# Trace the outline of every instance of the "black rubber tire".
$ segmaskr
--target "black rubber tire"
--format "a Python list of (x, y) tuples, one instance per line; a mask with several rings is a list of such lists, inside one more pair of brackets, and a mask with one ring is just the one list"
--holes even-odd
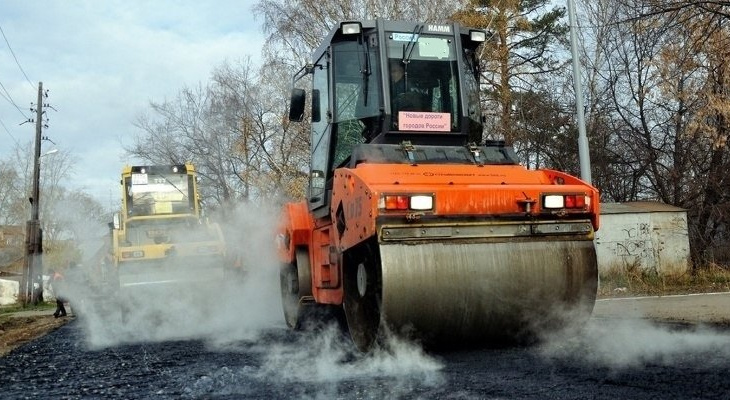
[(281, 298), (285, 322), (290, 329), (300, 329), (302, 320), (303, 308), (300, 302), (297, 268), (295, 264), (285, 264), (280, 267), (280, 282)]
[[(356, 347), (363, 352), (369, 351), (378, 340), (381, 323), (381, 290), (380, 266), (376, 251), (372, 251), (372, 246), (367, 244), (347, 254), (346, 264), (343, 268), (344, 272), (344, 310), (350, 335)], [(358, 279), (360, 279), (360, 288), (358, 288)]]

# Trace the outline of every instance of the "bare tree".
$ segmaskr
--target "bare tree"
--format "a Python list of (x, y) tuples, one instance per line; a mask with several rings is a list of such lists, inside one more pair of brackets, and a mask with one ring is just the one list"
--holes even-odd
[[(53, 262), (60, 260), (60, 252), (79, 252), (78, 230), (86, 231), (91, 226), (104, 226), (108, 217), (99, 202), (84, 192), (67, 190), (67, 182), (72, 175), (75, 159), (72, 153), (62, 150), (40, 158), (40, 208), (39, 212), (43, 234), (44, 257)], [(16, 146), (8, 158), (0, 161), (0, 224), (7, 225), (24, 226), (31, 215), (31, 205), (28, 200), (31, 194), (34, 161), (32, 143)], [(24, 254), (21, 243), (19, 245), (18, 254)], [(80, 211), (71, 213), (71, 209)], [(74, 230), (75, 225), (78, 229)]]
[[(188, 88), (182, 89), (174, 100), (167, 100), (161, 103), (152, 102), (150, 106), (153, 113), (140, 116), (135, 125), (143, 131), (136, 137), (132, 146), (125, 149), (129, 154), (153, 164), (181, 164), (187, 162), (193, 162), (201, 178), (202, 201), (223, 204), (237, 198), (243, 190), (241, 179), (236, 173), (237, 159), (232, 151), (235, 147), (235, 136), (218, 122), (221, 102), (214, 98), (211, 86), (201, 86), (194, 89)], [(237, 129), (235, 125), (230, 129)]]
[(590, 28), (584, 58), (588, 79), (588, 115), (590, 137), (598, 149), (592, 152), (599, 178), (603, 198), (619, 201), (651, 199), (687, 208), (690, 219), (692, 251), (696, 265), (702, 265), (710, 248), (717, 248), (718, 240), (727, 243), (728, 183), (723, 172), (730, 166), (727, 148), (728, 79), (727, 66), (729, 37), (727, 23), (717, 2), (659, 2), (652, 0), (601, 0), (582, 3), (587, 17), (583, 25)]
[(299, 69), (308, 59), (310, 54), (327, 34), (339, 21), (380, 18), (414, 20), (429, 22), (445, 21), (460, 6), (460, 2), (441, 2), (413, 0), (394, 1), (374, 0), (357, 0), (346, 2), (331, 0), (327, 1), (307, 0), (260, 0), (254, 8), (256, 14), (262, 17), (264, 31), (267, 35), (266, 45), (269, 60), (275, 59), (289, 66), (291, 70)]
[(44, 241), (44, 265), (64, 265), (68, 260), (87, 259), (92, 256), (104, 245), (105, 237), (108, 232), (109, 213), (104, 208), (100, 202), (84, 191), (60, 189), (59, 194), (49, 206), (46, 228), (52, 230), (50, 237)]
[(695, 87), (687, 87), (681, 100), (688, 112), (677, 117), (678, 124), (682, 123), (685, 127), (684, 141), (689, 141), (703, 152), (690, 151), (691, 158), (683, 151), (686, 163), (692, 166), (693, 176), (684, 178), (690, 189), (687, 194), (687, 205), (691, 204), (693, 213), (696, 217), (695, 253), (695, 259), (706, 261), (719, 259), (715, 254), (720, 249), (723, 253), (725, 262), (730, 262), (730, 255), (726, 250), (730, 237), (727, 227), (730, 222), (730, 182), (727, 172), (730, 167), (730, 152), (728, 148), (730, 105), (730, 29), (727, 17), (714, 12), (708, 12), (700, 17), (684, 23), (690, 38), (687, 42), (693, 44), (694, 51), (690, 59), (681, 53), (672, 53), (666, 60), (669, 65), (675, 64), (682, 76), (694, 76)]
[[(257, 199), (275, 194), (290, 196), (295, 193), (301, 194), (304, 182), (292, 183), (306, 176), (306, 158), (309, 147), (309, 139), (308, 132), (291, 128), (281, 116), (287, 113), (289, 88), (289, 80), (278, 79), (278, 75), (283, 72), (274, 65), (268, 65), (262, 68), (256, 80), (248, 79), (240, 74), (244, 69), (232, 67), (226, 64), (217, 69), (213, 75), (216, 98), (223, 99), (230, 108), (226, 114), (232, 116), (238, 124), (237, 140), (235, 147), (242, 168), (238, 173), (246, 184), (245, 199)], [(228, 124), (235, 122), (229, 119)]]
[(193, 162), (202, 178), (200, 187), (203, 201), (214, 207), (223, 206), (235, 201), (268, 198), (273, 195), (287, 195), (293, 180), (304, 174), (301, 163), (303, 146), (309, 143), (301, 139), (300, 132), (290, 138), (281, 116), (285, 114), (289, 88), (282, 79), (267, 75), (271, 69), (263, 69), (264, 75), (257, 74), (249, 59), (235, 64), (224, 63), (213, 72), (211, 82), (194, 90), (184, 88), (174, 100), (151, 104), (152, 114), (140, 116), (136, 124), (142, 131), (132, 146), (126, 149), (129, 154), (154, 163), (172, 163)]
[(12, 162), (8, 160), (2, 160), (0, 163), (0, 225), (19, 225), (24, 221), (28, 219), (28, 215), (23, 214), (24, 208), (24, 204), (27, 200), (25, 194), (23, 181), (19, 174), (17, 166)]
[[(34, 163), (33, 159), (32, 142), (28, 142), (24, 145), (17, 145), (7, 159), (0, 162), (0, 179), (4, 180), (0, 194), (2, 201), (2, 216), (4, 224), (23, 225), (31, 216), (31, 204), (28, 200), (31, 196)], [(74, 163), (73, 155), (68, 152), (61, 151), (40, 158), (40, 180), (39, 184), (40, 200), (40, 208), (39, 212), (46, 239), (54, 240), (53, 204), (61, 197), (66, 180), (70, 177)]]

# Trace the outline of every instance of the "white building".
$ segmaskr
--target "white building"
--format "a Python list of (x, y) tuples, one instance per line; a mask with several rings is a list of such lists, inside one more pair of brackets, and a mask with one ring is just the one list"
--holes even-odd
[(619, 267), (622, 271), (627, 267), (636, 267), (661, 274), (677, 274), (687, 272), (690, 267), (690, 252), (686, 209), (684, 209), (656, 202), (628, 202), (626, 203), (601, 203), (600, 228), (596, 233), (594, 242), (596, 246), (599, 274)]
[(0, 305), (16, 304), (19, 291), (19, 282), (14, 280), (0, 279)]

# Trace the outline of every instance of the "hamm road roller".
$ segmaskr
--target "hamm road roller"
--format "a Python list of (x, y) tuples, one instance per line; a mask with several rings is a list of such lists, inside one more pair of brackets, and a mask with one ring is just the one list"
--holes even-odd
[(220, 227), (217, 223), (212, 223), (204, 216), (198, 190), (197, 173), (192, 163), (172, 165), (124, 166), (120, 182), (122, 191), (121, 212), (114, 215), (111, 249), (118, 294), (123, 318), (130, 312), (141, 309), (146, 309), (165, 313), (171, 301), (197, 303), (191, 293), (198, 293), (210, 287), (217, 288), (225, 282), (230, 271), (226, 250), (226, 243)]
[(486, 39), (486, 31), (452, 25), (378, 20), (341, 22), (329, 33), (308, 64), (294, 75), (289, 120), (311, 119), (311, 157), (307, 198), (284, 205), (278, 235), (282, 302), (287, 325), (297, 330), (316, 309), (340, 309), (355, 346), (365, 352), (387, 331), (436, 345), (489, 344), (497, 340), (532, 336), (545, 327), (562, 324), (561, 311), (578, 309), (586, 320), (596, 300), (597, 266), (593, 238), (599, 224), (599, 195), (597, 189), (569, 174), (552, 170), (529, 170), (519, 164), (514, 150), (500, 141), (482, 141), (478, 48)]

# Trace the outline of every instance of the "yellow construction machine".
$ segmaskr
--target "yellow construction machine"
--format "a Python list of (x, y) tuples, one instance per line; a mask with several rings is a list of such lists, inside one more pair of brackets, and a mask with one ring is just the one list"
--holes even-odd
[(209, 222), (203, 215), (197, 187), (196, 171), (191, 163), (176, 165), (125, 166), (121, 175), (122, 200), (120, 213), (114, 215), (111, 245), (115, 279), (118, 283), (119, 295), (124, 310), (134, 307), (129, 305), (136, 300), (145, 302), (143, 293), (151, 294), (167, 287), (208, 282), (222, 284), (227, 270), (226, 244), (219, 224)]

